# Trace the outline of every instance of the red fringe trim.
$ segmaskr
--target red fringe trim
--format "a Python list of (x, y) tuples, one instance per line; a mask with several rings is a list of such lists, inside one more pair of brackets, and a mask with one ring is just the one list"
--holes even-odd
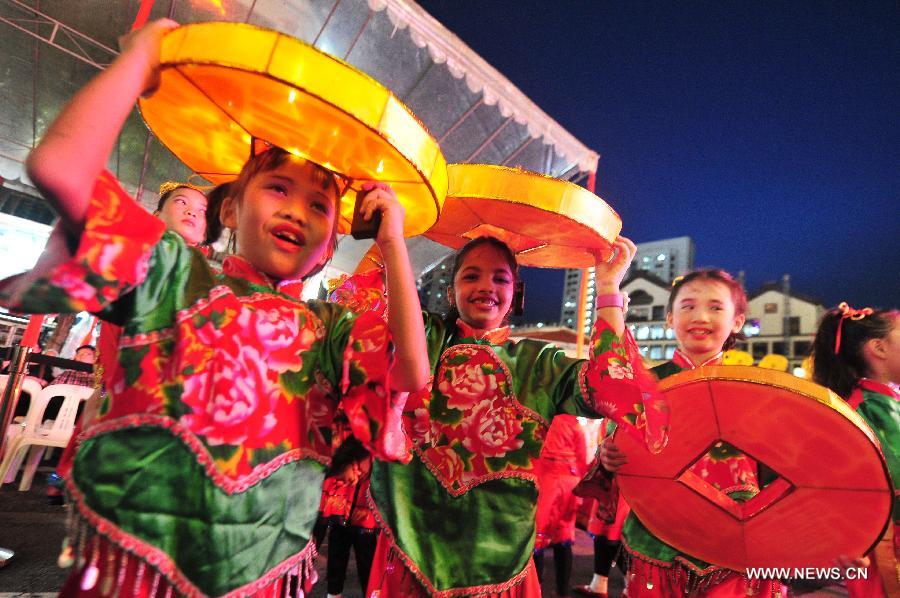
[[(115, 577), (117, 591), (125, 590), (125, 586), (133, 586), (133, 595), (153, 597), (161, 590), (166, 598), (176, 592), (181, 596), (201, 598), (206, 595), (186, 577), (167, 554), (121, 530), (78, 502), (77, 506), (83, 519), (70, 515), (70, 545), (75, 547), (76, 580), (79, 587), (90, 578), (94, 581), (88, 591), (98, 584), (108, 584)], [(314, 560), (317, 554), (314, 542), (311, 538), (302, 550), (271, 569), (260, 578), (224, 594), (222, 598), (240, 598), (255, 596), (264, 591), (271, 591), (280, 596), (295, 581), (297, 589), (308, 592), (316, 580)], [(149, 593), (142, 594), (143, 579), (151, 580)], [(101, 551), (107, 556), (104, 563), (98, 562)], [(129, 566), (132, 570), (128, 576)]]

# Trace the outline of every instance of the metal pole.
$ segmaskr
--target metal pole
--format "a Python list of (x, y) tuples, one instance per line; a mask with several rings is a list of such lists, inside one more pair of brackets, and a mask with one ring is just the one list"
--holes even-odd
[(582, 358), (585, 342), (585, 333), (584, 329), (586, 325), (586, 313), (585, 313), (587, 298), (589, 269), (582, 269), (581, 272), (579, 292), (577, 320), (576, 353), (576, 358)]
[[(17, 406), (26, 369), (26, 364), (32, 349), (26, 346), (19, 345), (14, 347), (10, 356), (9, 378), (0, 400), (0, 422), (2, 426), (0, 436), (0, 456), (4, 456), (8, 448), (6, 440), (6, 432), (11, 422)], [(15, 554), (12, 550), (0, 547), (0, 567), (4, 566)]]
[[(586, 268), (581, 270), (581, 282), (579, 292), (577, 319), (576, 354), (577, 358), (582, 358), (583, 354), (586, 319), (587, 300), (588, 288), (588, 278), (592, 275), (589, 269)], [(595, 192), (596, 178), (596, 170), (589, 175), (587, 183), (587, 189), (592, 192)], [(592, 305), (589, 309), (593, 309)]]
[(784, 356), (790, 360), (792, 360), (790, 322), (791, 317), (790, 300), (790, 274), (784, 274), (782, 279), (783, 307), (783, 330)]

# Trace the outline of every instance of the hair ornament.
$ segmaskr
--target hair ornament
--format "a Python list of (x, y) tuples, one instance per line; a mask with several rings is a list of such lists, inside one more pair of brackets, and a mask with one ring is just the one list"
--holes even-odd
[(872, 308), (868, 307), (857, 309), (850, 307), (847, 302), (841, 302), (837, 308), (841, 315), (836, 332), (834, 353), (838, 354), (840, 349), (842, 330), (844, 320), (849, 319), (856, 321), (860, 320), (874, 313)]

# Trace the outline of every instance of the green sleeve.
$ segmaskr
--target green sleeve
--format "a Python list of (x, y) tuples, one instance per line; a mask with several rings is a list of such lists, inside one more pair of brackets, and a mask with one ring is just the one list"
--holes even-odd
[(900, 403), (891, 397), (875, 393), (864, 392), (864, 399), (857, 410), (876, 435), (881, 445), (895, 488), (895, 496), (893, 513), (895, 523), (900, 523), (900, 498), (897, 494), (896, 490), (900, 481)]

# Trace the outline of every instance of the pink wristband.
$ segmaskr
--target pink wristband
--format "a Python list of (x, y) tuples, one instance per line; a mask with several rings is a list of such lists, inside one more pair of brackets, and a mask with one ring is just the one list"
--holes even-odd
[(596, 309), (611, 307), (617, 307), (624, 310), (624, 300), (621, 293), (610, 293), (612, 294), (599, 295), (596, 299)]

